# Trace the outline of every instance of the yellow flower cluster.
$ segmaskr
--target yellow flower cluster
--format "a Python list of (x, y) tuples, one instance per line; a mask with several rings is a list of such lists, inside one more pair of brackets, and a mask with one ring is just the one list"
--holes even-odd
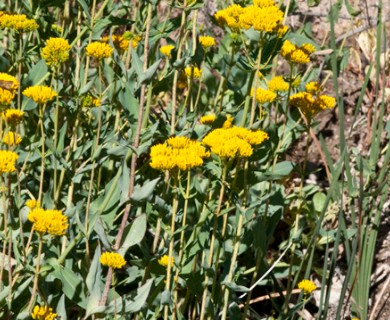
[(6, 145), (11, 146), (17, 145), (21, 143), (22, 139), (20, 135), (19, 135), (15, 132), (10, 131), (6, 133), (3, 138), (3, 141)]
[(142, 40), (142, 37), (131, 32), (132, 31), (128, 31), (123, 34), (123, 38), (126, 40), (132, 41), (132, 48), (136, 48), (141, 40)]
[(47, 86), (31, 86), (23, 91), (23, 95), (31, 99), (38, 104), (42, 105), (54, 99), (58, 94), (49, 87)]
[(83, 98), (82, 102), (82, 106), (88, 108), (97, 107), (101, 106), (101, 100), (92, 96), (92, 95), (89, 94)]
[(209, 125), (213, 123), (216, 119), (216, 115), (214, 114), (207, 114), (209, 115), (205, 115), (200, 118), (200, 123), (202, 124)]
[(283, 36), (287, 29), (282, 23), (284, 14), (277, 5), (275, 1), (269, 0), (260, 0), (254, 1), (254, 5), (246, 7), (242, 7), (235, 4), (217, 12), (215, 15), (217, 22), (221, 25), (226, 25), (234, 30), (243, 29), (248, 29), (252, 28), (260, 32), (273, 33), (278, 33), (278, 35)]
[[(256, 101), (261, 104), (267, 103), (268, 102), (272, 102), (276, 99), (277, 95), (276, 93), (270, 90), (265, 89), (261, 88), (257, 88), (256, 91), (255, 98), (256, 96)], [(252, 90), (252, 97), (253, 95), (253, 88)]]
[(307, 118), (310, 119), (319, 112), (326, 109), (330, 109), (334, 107), (336, 103), (335, 99), (332, 97), (324, 95), (313, 96), (310, 92), (301, 92), (295, 94), (290, 97), (289, 101), (292, 106), (298, 107)]
[(308, 280), (303, 280), (298, 284), (298, 288), (302, 290), (306, 296), (310, 294), (318, 288), (316, 286), (312, 281)]
[(215, 39), (213, 37), (209, 36), (200, 36), (199, 38), (199, 42), (203, 48), (207, 48), (211, 47), (215, 45)]
[(16, 171), (15, 164), (18, 158), (18, 156), (15, 152), (11, 151), (4, 150), (0, 150), (0, 173), (10, 173)]
[(170, 58), (171, 58), (171, 51), (176, 47), (173, 45), (165, 45), (160, 48), (160, 53)]
[(13, 99), (14, 99), (16, 91), (19, 87), (19, 83), (16, 78), (6, 73), (0, 73), (0, 106), (7, 106), (11, 104)]
[(291, 43), (290, 41), (286, 40), (283, 44), (280, 51), (281, 55), (288, 61), (291, 63), (304, 64), (309, 63), (310, 61), (310, 55), (314, 52), (316, 51), (315, 47), (311, 44), (306, 43), (299, 47)]
[(36, 207), (30, 211), (28, 215), (28, 220), (32, 222), (34, 230), (41, 234), (45, 234), (46, 233), (55, 236), (60, 236), (64, 235), (66, 231), (69, 226), (68, 219), (61, 211), (57, 210), (45, 210), (39, 207)]
[(289, 87), (289, 83), (285, 81), (283, 77), (281, 76), (275, 76), (270, 81), (269, 80), (267, 85), (269, 90), (275, 92), (283, 92), (288, 91)]
[(7, 106), (11, 104), (13, 99), (15, 95), (16, 94), (8, 90), (4, 89), (0, 87), (0, 106)]
[(33, 310), (32, 314), (31, 315), (32, 319), (41, 320), (55, 320), (57, 316), (57, 314), (53, 312), (53, 309), (47, 306), (42, 306), (36, 305)]
[(125, 259), (118, 253), (112, 252), (103, 252), (105, 253), (101, 254), (100, 261), (103, 266), (111, 267), (111, 268), (115, 269), (119, 269), (123, 267), (126, 263)]
[(172, 267), (174, 264), (174, 257), (170, 257), (167, 255), (165, 255), (161, 257), (158, 261), (159, 264), (164, 267), (167, 267), (169, 262), (169, 260)]
[(4, 28), (2, 29), (8, 28), (12, 29), (18, 32), (27, 32), (36, 30), (39, 27), (36, 21), (32, 19), (28, 19), (25, 14), (4, 14), (0, 16), (0, 28)]
[[(128, 50), (129, 44), (130, 41), (126, 39), (121, 35), (112, 35), (111, 39), (114, 46), (119, 52), (123, 52)], [(108, 36), (106, 36), (101, 38), (101, 41), (108, 44), (110, 41), (110, 37)], [(137, 45), (137, 42), (135, 45), (134, 39), (132, 44), (133, 44), (134, 49)]]
[(248, 157), (252, 155), (253, 151), (252, 145), (258, 145), (269, 138), (267, 133), (260, 130), (256, 131), (252, 131), (242, 127), (234, 126), (230, 128), (223, 128), (217, 129), (208, 134), (202, 141), (204, 145), (209, 146), (212, 152), (222, 158)]
[(6, 109), (2, 114), (2, 118), (6, 121), (8, 125), (15, 126), (17, 125), (23, 120), (24, 112), (19, 110), (11, 109)]
[(199, 79), (201, 77), (202, 71), (196, 67), (187, 66), (185, 69), (185, 73), (188, 78), (192, 77), (191, 76), (195, 79)]
[(110, 57), (112, 54), (114, 49), (108, 44), (107, 43), (96, 41), (98, 42), (93, 42), (87, 45), (86, 49), (86, 53), (88, 56), (92, 56), (99, 60)]
[(222, 127), (226, 129), (229, 128), (233, 127), (233, 123), (234, 119), (231, 115), (227, 115)]
[(26, 201), (26, 206), (31, 210), (37, 208), (39, 208), (41, 204), (40, 202), (35, 199), (30, 199)]
[(194, 167), (201, 166), (203, 163), (203, 159), (209, 157), (209, 153), (205, 149), (200, 142), (184, 137), (171, 137), (163, 144), (159, 144), (152, 147), (150, 153), (151, 159), (150, 166), (155, 169), (160, 170), (174, 170), (178, 169), (183, 170), (188, 170)]
[(66, 39), (60, 38), (49, 38), (46, 43), (46, 45), (41, 51), (41, 55), (44, 60), (48, 66), (53, 67), (57, 66), (62, 63), (68, 60), (69, 56), (69, 51), (71, 47)]
[(321, 85), (317, 82), (310, 82), (308, 83), (307, 83), (305, 87), (307, 92), (314, 94), (315, 94), (321, 91)]

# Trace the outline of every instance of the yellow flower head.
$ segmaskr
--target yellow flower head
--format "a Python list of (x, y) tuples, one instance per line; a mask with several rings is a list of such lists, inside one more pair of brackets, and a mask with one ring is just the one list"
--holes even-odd
[(294, 106), (299, 108), (306, 117), (310, 119), (319, 112), (326, 109), (330, 109), (334, 107), (336, 103), (335, 98), (328, 96), (324, 95), (314, 96), (310, 93), (306, 92), (301, 92), (296, 94), (295, 94), (290, 97), (290, 104)]
[(277, 3), (273, 0), (254, 0), (253, 3), (256, 6), (261, 8), (275, 6), (276, 4)]
[(41, 204), (40, 202), (34, 199), (30, 199), (26, 201), (26, 206), (32, 210), (36, 208), (40, 208)]
[(0, 106), (7, 106), (11, 104), (13, 99), (14, 99), (15, 95), (15, 91), (11, 91), (4, 89), (0, 87)]
[(217, 129), (209, 133), (202, 141), (204, 145), (209, 146), (212, 152), (222, 158), (248, 157), (252, 155), (253, 151), (252, 145), (258, 145), (269, 138), (267, 133), (263, 131), (252, 131), (245, 128), (232, 126), (234, 127)]
[(9, 131), (8, 133), (4, 135), (3, 139), (3, 143), (7, 144), (9, 146), (19, 145), (22, 140), (21, 136), (19, 135), (15, 132)]
[(333, 97), (325, 95), (319, 95), (315, 101), (315, 104), (322, 110), (335, 108), (333, 107), (336, 105), (336, 101)]
[(101, 254), (100, 261), (103, 266), (112, 267), (110, 268), (117, 269), (121, 269), (126, 263), (125, 259), (118, 253), (112, 252), (105, 252)]
[(23, 91), (23, 95), (31, 99), (38, 104), (42, 105), (54, 99), (58, 94), (49, 87), (47, 86), (31, 86)]
[(83, 98), (82, 102), (82, 106), (87, 108), (100, 107), (101, 105), (101, 100), (92, 96), (92, 95), (89, 94)]
[[(126, 39), (121, 35), (112, 35), (111, 39), (114, 46), (119, 52), (123, 52), (128, 50), (129, 44), (130, 41)], [(101, 41), (108, 44), (110, 41), (110, 37), (108, 36), (101, 38)], [(134, 42), (133, 43), (134, 45)]]
[(2, 114), (2, 118), (9, 124), (7, 125), (15, 126), (17, 125), (23, 120), (24, 112), (19, 110), (11, 109), (6, 109)]
[(185, 73), (188, 78), (193, 77), (195, 79), (197, 79), (201, 77), (202, 71), (196, 67), (187, 66), (185, 69)]
[(97, 41), (87, 45), (86, 49), (86, 53), (88, 56), (92, 56), (99, 60), (110, 57), (112, 54), (114, 49), (108, 44), (106, 43)]
[(215, 39), (213, 37), (209, 36), (200, 36), (199, 39), (199, 41), (201, 45), (203, 48), (207, 48), (211, 47), (215, 45)]
[(177, 169), (185, 171), (203, 164), (203, 159), (209, 157), (209, 153), (205, 149), (198, 141), (190, 139), (186, 137), (171, 137), (163, 144), (159, 144), (152, 147), (150, 153), (151, 159), (150, 166), (155, 169), (160, 170), (177, 170)]
[(142, 37), (131, 32), (132, 31), (128, 31), (123, 34), (123, 38), (126, 40), (132, 41), (132, 48), (136, 48), (141, 40), (142, 40)]
[[(258, 103), (263, 104), (268, 102), (272, 102), (276, 99), (277, 95), (276, 93), (270, 90), (263, 89), (261, 88), (257, 88), (256, 90), (256, 94), (255, 96)], [(253, 95), (253, 89), (252, 91), (252, 97)]]
[(1, 87), (12, 92), (14, 92), (18, 89), (19, 85), (19, 83), (15, 77), (10, 75), (6, 73), (0, 73), (0, 87)]
[(233, 118), (232, 116), (228, 114), (226, 117), (226, 120), (224, 122), (222, 127), (226, 129), (229, 128), (233, 127), (234, 116)]
[(57, 314), (53, 312), (53, 309), (47, 306), (42, 306), (36, 305), (33, 310), (32, 314), (31, 315), (32, 319), (41, 320), (55, 320), (57, 316)]
[(69, 56), (69, 51), (71, 47), (66, 39), (60, 38), (49, 38), (46, 43), (46, 45), (41, 51), (41, 55), (44, 60), (48, 66), (53, 67), (57, 66), (62, 63), (68, 60)]
[(289, 87), (289, 83), (285, 81), (283, 77), (281, 76), (277, 76), (273, 78), (268, 82), (268, 89), (273, 92), (288, 91)]
[(18, 32), (28, 32), (36, 30), (39, 27), (36, 21), (32, 19), (28, 19), (25, 14), (4, 14), (0, 16), (0, 28), (5, 29), (5, 28), (9, 28), (14, 30)]
[(45, 234), (45, 233), (49, 234), (53, 236), (61, 236), (65, 234), (69, 226), (68, 219), (61, 211), (57, 210), (45, 210), (41, 208), (37, 207), (29, 212), (28, 216), (28, 220), (32, 222), (34, 230), (41, 234)]
[(286, 40), (283, 44), (280, 52), (283, 57), (288, 61), (291, 63), (301, 64), (305, 64), (309, 62), (310, 62), (310, 57), (311, 53), (315, 52), (315, 48), (313, 45), (309, 44), (304, 44), (300, 47), (297, 46), (291, 43), (290, 41)]
[(171, 51), (176, 47), (173, 45), (165, 45), (160, 48), (160, 53), (170, 58), (171, 58)]
[(255, 5), (251, 6), (245, 7), (242, 13), (239, 17), (239, 25), (241, 29), (249, 29), (252, 27), (256, 30), (262, 32), (271, 33), (278, 32), (282, 23), (284, 15), (283, 11), (280, 10), (278, 6), (274, 5), (261, 7)]
[(306, 296), (310, 294), (318, 288), (316, 286), (312, 281), (308, 280), (303, 280), (298, 284), (298, 288), (302, 290)]
[(174, 264), (174, 257), (170, 257), (167, 255), (165, 255), (161, 257), (158, 261), (158, 263), (164, 267), (167, 267), (169, 263), (169, 260), (172, 267)]
[(207, 114), (209, 115), (205, 115), (200, 118), (200, 123), (202, 124), (209, 125), (213, 123), (216, 119), (216, 115), (214, 114)]
[(244, 12), (244, 8), (236, 4), (233, 4), (225, 9), (218, 11), (214, 16), (219, 25), (223, 26), (226, 25), (232, 29), (237, 31), (240, 27), (240, 15)]
[(279, 38), (281, 38), (288, 32), (289, 28), (288, 26), (284, 25), (279, 25), (276, 31)]
[(4, 150), (0, 150), (0, 173), (10, 173), (16, 171), (15, 164), (18, 158), (18, 156), (15, 152), (11, 151)]
[(321, 85), (317, 82), (310, 82), (308, 83), (307, 83), (305, 87), (307, 92), (314, 94), (319, 93), (321, 90)]

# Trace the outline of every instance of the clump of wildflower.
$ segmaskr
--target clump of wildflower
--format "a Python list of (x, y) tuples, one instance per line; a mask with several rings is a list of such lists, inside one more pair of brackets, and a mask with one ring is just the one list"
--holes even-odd
[(20, 144), (22, 140), (21, 136), (19, 135), (15, 132), (9, 131), (8, 133), (4, 135), (3, 139), (3, 143), (4, 143), (9, 146), (12, 146)]
[(288, 61), (291, 63), (304, 64), (309, 63), (310, 61), (310, 55), (317, 50), (315, 48), (313, 45), (309, 44), (304, 44), (300, 47), (297, 46), (291, 43), (290, 41), (286, 40), (283, 44), (280, 52), (283, 57)]
[(290, 97), (289, 101), (292, 106), (298, 107), (305, 116), (310, 119), (319, 112), (326, 109), (330, 109), (334, 107), (336, 103), (335, 99), (332, 97), (324, 95), (319, 95), (315, 96), (308, 92), (300, 92), (295, 94)]
[[(123, 52), (128, 50), (130, 40), (124, 38), (123, 35), (112, 35), (111, 39), (114, 46), (119, 52)], [(101, 38), (101, 41), (108, 44), (110, 41), (110, 37), (108, 36), (106, 36)]]
[(151, 159), (150, 166), (155, 169), (160, 170), (177, 170), (177, 169), (185, 171), (203, 164), (203, 159), (209, 157), (209, 154), (203, 146), (198, 141), (190, 139), (186, 137), (171, 137), (164, 143), (153, 146), (150, 153)]
[(12, 92), (14, 92), (18, 89), (19, 85), (19, 83), (15, 77), (10, 75), (6, 73), (0, 73), (0, 79), (1, 87)]
[(7, 106), (11, 104), (15, 96), (15, 92), (4, 89), (0, 87), (0, 106)]
[(318, 288), (316, 286), (312, 281), (308, 280), (303, 280), (299, 283), (298, 284), (298, 288), (302, 290), (306, 296), (310, 294)]
[(41, 204), (40, 202), (35, 199), (30, 199), (26, 201), (26, 206), (31, 210), (35, 209), (36, 208), (40, 208)]
[(18, 158), (18, 156), (15, 152), (6, 150), (0, 150), (0, 173), (10, 173), (15, 171), (16, 169), (15, 164)]
[(41, 234), (45, 234), (45, 233), (49, 234), (53, 236), (61, 236), (65, 234), (69, 226), (68, 219), (61, 211), (57, 210), (45, 210), (41, 208), (37, 207), (29, 212), (28, 216), (28, 220), (32, 222), (34, 230)]
[(185, 71), (185, 73), (188, 78), (193, 77), (195, 79), (197, 79), (201, 77), (202, 71), (196, 67), (187, 66), (184, 71)]
[(46, 45), (41, 51), (41, 56), (45, 61), (47, 65), (51, 67), (55, 67), (68, 60), (69, 56), (69, 51), (71, 47), (66, 39), (60, 38), (52, 38), (47, 39)]
[[(256, 91), (255, 98), (256, 96), (256, 101), (261, 104), (267, 103), (268, 102), (272, 102), (276, 99), (277, 95), (276, 93), (270, 90), (265, 89), (261, 88), (257, 88)], [(252, 91), (252, 96), (253, 94), (253, 89)]]
[(200, 123), (202, 124), (209, 125), (213, 123), (216, 119), (216, 115), (214, 114), (207, 114), (209, 115), (205, 115), (200, 118)]
[(204, 145), (209, 146), (212, 152), (222, 158), (248, 157), (252, 155), (253, 151), (252, 145), (258, 145), (269, 138), (267, 133), (261, 130), (253, 131), (240, 127), (223, 128), (217, 129), (209, 133), (202, 141)]
[(101, 264), (104, 266), (110, 267), (114, 269), (121, 269), (126, 263), (125, 259), (118, 253), (112, 252), (105, 252), (101, 254), (100, 259)]
[(168, 266), (170, 260), (171, 267), (174, 263), (174, 257), (170, 257), (167, 255), (163, 255), (158, 261), (158, 262), (161, 266), (166, 267)]
[(171, 58), (171, 51), (176, 47), (173, 45), (165, 45), (160, 48), (160, 53), (169, 58)]
[(244, 8), (236, 4), (233, 4), (225, 9), (218, 11), (214, 16), (219, 25), (223, 26), (226, 25), (232, 29), (237, 31), (240, 27), (240, 17), (243, 12), (244, 12)]
[(281, 76), (276, 76), (270, 80), (267, 85), (269, 90), (275, 92), (283, 92), (288, 91), (289, 87), (289, 83), (285, 81), (283, 77)]
[(7, 28), (12, 29), (18, 32), (28, 32), (36, 30), (39, 27), (36, 21), (32, 19), (28, 19), (25, 14), (3, 14), (0, 18), (0, 28), (4, 29)]
[(57, 316), (57, 314), (52, 311), (54, 310), (50, 307), (46, 306), (42, 306), (36, 305), (33, 310), (31, 315), (32, 319), (41, 320), (55, 320)]
[(307, 92), (314, 94), (319, 93), (321, 90), (321, 85), (317, 82), (308, 82), (305, 87)]
[(103, 42), (96, 41), (91, 43), (87, 45), (86, 49), (86, 53), (88, 56), (92, 56), (99, 60), (110, 57), (112, 54), (114, 49), (108, 44)]
[(6, 121), (8, 125), (15, 126), (17, 125), (23, 120), (24, 112), (19, 110), (13, 109), (6, 109), (2, 114), (2, 118)]
[(284, 14), (275, 3), (274, 5), (264, 6), (261, 7), (256, 5), (245, 7), (242, 13), (239, 17), (239, 25), (241, 29), (250, 29), (252, 26), (254, 30), (262, 32), (270, 33), (274, 33), (278, 31), (282, 23)]
[(211, 47), (215, 45), (215, 39), (213, 37), (209, 36), (200, 36), (199, 38), (199, 42), (203, 48), (207, 48)]
[(39, 104), (44, 104), (54, 99), (58, 94), (48, 86), (31, 86), (23, 91), (23, 95), (31, 99), (35, 102)]

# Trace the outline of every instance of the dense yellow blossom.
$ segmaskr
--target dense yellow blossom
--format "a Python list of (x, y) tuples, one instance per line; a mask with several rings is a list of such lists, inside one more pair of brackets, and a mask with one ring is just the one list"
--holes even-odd
[(66, 39), (60, 38), (49, 38), (46, 43), (46, 45), (41, 51), (41, 55), (44, 60), (48, 66), (53, 67), (57, 66), (62, 63), (68, 60), (69, 56), (69, 51), (71, 47)]
[(173, 45), (165, 45), (160, 48), (160, 53), (170, 58), (171, 58), (171, 51), (176, 47)]
[(164, 267), (167, 267), (170, 261), (171, 267), (174, 263), (174, 257), (170, 257), (167, 255), (163, 255), (158, 261), (158, 263)]
[(57, 314), (53, 312), (53, 309), (47, 306), (42, 306), (36, 305), (33, 310), (32, 314), (31, 315), (32, 319), (41, 320), (55, 320), (57, 316)]
[(45, 210), (39, 207), (36, 207), (30, 211), (28, 215), (28, 220), (32, 222), (34, 230), (41, 234), (45, 234), (46, 233), (55, 236), (60, 236), (64, 235), (66, 231), (69, 226), (68, 219), (61, 211), (57, 210)]
[(307, 83), (305, 87), (307, 92), (314, 94), (315, 94), (321, 91), (321, 85), (317, 82), (310, 82), (308, 83)]
[(0, 173), (8, 173), (16, 171), (15, 164), (18, 158), (18, 156), (15, 152), (11, 151), (4, 150), (0, 150)]
[(197, 79), (201, 77), (202, 71), (196, 67), (193, 67), (189, 66), (185, 68), (185, 73), (188, 78), (192, 77), (191, 76), (195, 79)]
[[(127, 39), (126, 39), (121, 35), (112, 35), (111, 39), (114, 46), (119, 52), (123, 52), (128, 50), (129, 45), (130, 41)], [(108, 36), (106, 36), (101, 38), (101, 41), (105, 43), (109, 43), (110, 41), (110, 37)], [(133, 44), (135, 43), (134, 41)], [(137, 46), (136, 44), (135, 47)]]
[(289, 83), (285, 81), (283, 77), (281, 76), (276, 76), (270, 80), (267, 85), (269, 90), (274, 91), (272, 92), (284, 91), (288, 91), (289, 87)]
[(214, 130), (207, 135), (202, 141), (204, 145), (209, 146), (212, 152), (222, 158), (247, 157), (251, 156), (253, 152), (252, 145), (258, 145), (269, 138), (267, 133), (263, 131), (252, 131), (245, 128), (237, 127), (234, 126), (229, 128), (222, 128)]
[(227, 115), (222, 127), (226, 129), (229, 128), (233, 127), (234, 116), (233, 118), (231, 115)]
[(201, 124), (205, 124), (208, 125), (213, 123), (216, 119), (216, 115), (214, 114), (207, 114), (209, 115), (205, 115), (200, 118), (200, 122)]
[(9, 124), (7, 125), (15, 126), (17, 125), (23, 120), (24, 112), (19, 110), (13, 109), (6, 109), (2, 114), (2, 118)]
[(276, 32), (279, 38), (281, 38), (288, 32), (289, 28), (288, 26), (284, 25), (279, 25), (277, 29), (276, 28)]
[(214, 15), (217, 22), (222, 26), (226, 25), (231, 28), (231, 29), (236, 30), (240, 28), (240, 15), (244, 12), (244, 8), (236, 4), (234, 4), (224, 9), (219, 11)]
[(261, 8), (275, 6), (276, 4), (277, 3), (273, 0), (254, 0), (253, 3), (256, 6)]
[(164, 143), (153, 146), (150, 153), (151, 159), (150, 166), (155, 169), (160, 170), (172, 170), (179, 169), (184, 171), (203, 164), (203, 159), (209, 157), (209, 154), (203, 146), (198, 141), (190, 139), (186, 137), (171, 137)]
[(9, 146), (19, 145), (22, 140), (21, 136), (19, 135), (15, 132), (10, 131), (6, 133), (3, 138), (3, 142)]
[(26, 206), (31, 210), (37, 208), (39, 208), (41, 205), (41, 203), (35, 199), (30, 199), (26, 201)]
[(58, 94), (49, 87), (47, 86), (31, 86), (23, 91), (23, 95), (31, 99), (35, 102), (39, 104), (44, 104), (54, 99)]
[(125, 259), (118, 253), (112, 252), (105, 252), (101, 254), (100, 259), (101, 264), (104, 266), (110, 267), (114, 269), (119, 269), (123, 267), (126, 263)]
[(10, 75), (6, 73), (0, 73), (0, 87), (4, 87), (2, 88), (12, 92), (17, 90), (19, 86), (19, 83), (15, 77)]
[(215, 45), (215, 39), (213, 37), (209, 36), (200, 36), (199, 38), (199, 42), (203, 48), (207, 48), (211, 47)]
[(288, 61), (292, 63), (303, 64), (310, 62), (310, 56), (314, 51), (315, 53), (315, 48), (313, 45), (309, 44), (304, 44), (300, 47), (297, 46), (291, 43), (290, 41), (286, 40), (283, 44), (280, 51), (281, 55)]
[(11, 104), (13, 99), (14, 99), (15, 95), (15, 91), (11, 91), (4, 89), (0, 87), (0, 106), (7, 106)]
[(312, 281), (308, 280), (303, 280), (298, 284), (298, 288), (302, 290), (306, 296), (310, 294), (318, 288), (316, 286)]
[(5, 29), (5, 28), (9, 28), (14, 30), (18, 32), (27, 32), (36, 30), (39, 27), (36, 21), (32, 19), (28, 19), (25, 14), (3, 14), (0, 18), (0, 28)]
[(260, 7), (253, 5), (255, 6), (251, 6), (245, 7), (243, 11), (239, 17), (239, 24), (240, 28), (245, 29), (249, 29), (252, 27), (256, 30), (262, 32), (270, 33), (277, 32), (279, 28), (282, 23), (284, 14), (277, 5), (270, 6)]
[(324, 95), (314, 96), (308, 92), (301, 92), (295, 94), (290, 97), (290, 104), (294, 106), (299, 108), (306, 117), (310, 119), (319, 112), (323, 110), (332, 108), (335, 106), (336, 102), (334, 98), (329, 96)]
[[(276, 99), (277, 95), (276, 93), (270, 90), (259, 88), (257, 88), (255, 98), (256, 96), (256, 101), (261, 104), (267, 103), (268, 102), (272, 102)], [(252, 96), (253, 94), (253, 89), (252, 91)]]
[(86, 49), (86, 53), (88, 56), (92, 56), (100, 60), (101, 59), (110, 57), (112, 54), (114, 49), (108, 44), (107, 43), (96, 41), (98, 42), (93, 42), (87, 45)]

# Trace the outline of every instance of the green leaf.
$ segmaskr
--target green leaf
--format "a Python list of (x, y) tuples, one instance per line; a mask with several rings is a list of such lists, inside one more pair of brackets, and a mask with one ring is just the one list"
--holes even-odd
[(124, 240), (119, 251), (118, 252), (123, 256), (124, 256), (126, 252), (130, 247), (135, 245), (141, 242), (145, 235), (147, 227), (147, 223), (146, 214), (141, 214), (140, 216), (136, 217), (136, 218), (131, 225), (127, 225), (124, 231)]
[(141, 186), (137, 184), (134, 188), (133, 194), (130, 197), (132, 201), (139, 202), (146, 201), (152, 194), (156, 186), (160, 179), (161, 178), (157, 178), (151, 181), (147, 181), (143, 184), (142, 188)]
[(98, 284), (101, 278), (101, 266), (100, 264), (101, 248), (99, 243), (95, 250), (94, 256), (92, 261), (90, 267), (88, 274), (86, 278), (86, 285), (91, 295), (96, 282)]
[(43, 82), (50, 74), (48, 71), (47, 65), (43, 59), (40, 60), (40, 61), (29, 70), (27, 78), (23, 82), (23, 86), (30, 86), (37, 85)]
[(148, 82), (151, 78), (152, 79), (156, 72), (160, 64), (161, 60), (160, 58), (158, 61), (157, 61), (144, 72), (143, 71), (139, 79), (140, 84)]
[(136, 296), (131, 300), (126, 302), (124, 309), (124, 312), (129, 313), (133, 313), (137, 312), (142, 308), (146, 301), (148, 297), (153, 283), (153, 279), (148, 279), (145, 284), (139, 288), (137, 290)]
[(313, 197), (313, 205), (316, 212), (322, 212), (324, 206), (326, 201), (326, 196), (325, 194), (321, 192), (317, 192)]

